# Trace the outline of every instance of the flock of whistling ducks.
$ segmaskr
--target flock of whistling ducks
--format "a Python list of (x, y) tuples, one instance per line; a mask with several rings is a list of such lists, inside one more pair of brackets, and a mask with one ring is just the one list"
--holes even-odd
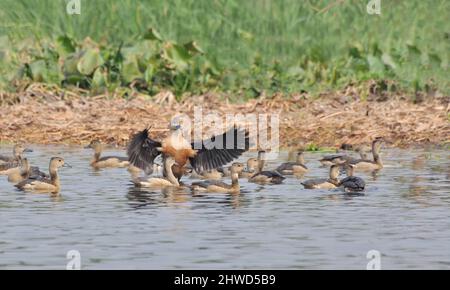
[[(90, 162), (91, 166), (96, 169), (105, 168), (127, 168), (131, 174), (133, 183), (138, 187), (158, 188), (173, 187), (188, 187), (195, 192), (213, 192), (236, 193), (240, 191), (239, 179), (244, 178), (253, 183), (264, 184), (280, 184), (289, 175), (302, 176), (308, 171), (302, 151), (297, 152), (296, 161), (283, 163), (274, 170), (265, 170), (266, 151), (258, 151), (257, 158), (249, 158), (246, 163), (234, 162), (230, 167), (222, 167), (238, 157), (250, 148), (248, 133), (235, 127), (222, 134), (200, 142), (189, 143), (184, 139), (180, 124), (170, 124), (170, 134), (160, 142), (150, 138), (148, 128), (134, 135), (127, 149), (128, 157), (108, 156), (102, 156), (103, 145), (96, 139), (84, 148), (94, 149), (94, 155)], [(330, 167), (328, 178), (321, 178), (306, 180), (300, 183), (307, 189), (326, 189), (341, 188), (346, 192), (360, 192), (365, 190), (365, 180), (353, 175), (353, 171), (377, 171), (384, 167), (379, 154), (384, 139), (376, 138), (372, 143), (373, 160), (368, 159), (363, 151), (359, 152), (361, 158), (357, 159), (347, 155), (339, 154), (325, 156), (319, 161), (325, 167)], [(60, 181), (57, 170), (62, 167), (72, 167), (61, 157), (51, 157), (48, 174), (40, 171), (39, 168), (31, 166), (29, 161), (23, 154), (32, 151), (20, 144), (16, 144), (13, 149), (13, 156), (0, 156), (0, 175), (6, 175), (9, 182), (14, 183), (16, 187), (22, 190), (58, 194), (60, 190)], [(203, 180), (187, 186), (180, 179), (186, 175)], [(211, 146), (211, 140), (224, 140), (223, 146)], [(347, 177), (339, 180), (340, 170), (346, 170)], [(225, 139), (233, 135), (234, 145), (227, 144)], [(162, 159), (162, 167), (154, 162), (159, 155)], [(220, 181), (225, 177), (230, 177), (231, 183)], [(244, 140), (244, 144), (238, 144), (237, 140)], [(145, 171), (145, 177), (139, 176)]]

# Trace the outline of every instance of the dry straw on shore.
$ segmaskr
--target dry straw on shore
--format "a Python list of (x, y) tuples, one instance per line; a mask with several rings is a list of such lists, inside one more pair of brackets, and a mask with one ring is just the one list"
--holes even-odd
[[(418, 104), (411, 102), (410, 98), (399, 95), (386, 97), (370, 96), (364, 101), (351, 86), (343, 91), (325, 95), (317, 99), (312, 99), (305, 95), (299, 94), (286, 98), (280, 95), (250, 100), (245, 103), (230, 103), (222, 96), (211, 94), (190, 97), (178, 103), (170, 92), (162, 92), (151, 99), (147, 96), (136, 94), (127, 99), (104, 96), (84, 97), (70, 92), (33, 85), (20, 94), (16, 95), (3, 94), (1, 98), (4, 104), (0, 108), (0, 142), (21, 142), (48, 144), (66, 143), (71, 144), (81, 144), (97, 138), (107, 143), (122, 146), (126, 145), (132, 133), (152, 124), (152, 133), (158, 135), (163, 134), (169, 120), (174, 114), (185, 113), (192, 116), (194, 106), (203, 106), (204, 113), (211, 110), (221, 113), (280, 113), (280, 140), (282, 147), (304, 147), (311, 143), (321, 146), (339, 146), (344, 143), (351, 144), (366, 144), (378, 136), (384, 136), (392, 146), (404, 147), (419, 144), (449, 144), (450, 122), (449, 118), (450, 106), (448, 97), (428, 98)], [(13, 104), (7, 104), (13, 99)]]

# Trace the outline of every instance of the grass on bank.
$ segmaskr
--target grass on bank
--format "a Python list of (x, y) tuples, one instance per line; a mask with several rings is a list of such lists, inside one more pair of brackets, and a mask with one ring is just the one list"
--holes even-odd
[(413, 92), (438, 90), (445, 94), (450, 92), (448, 73), (450, 48), (450, 1), (442, 0), (421, 1), (417, 0), (381, 1), (381, 15), (369, 15), (366, 11), (367, 0), (330, 1), (264, 0), (181, 0), (159, 1), (153, 0), (93, 1), (81, 0), (81, 15), (70, 15), (66, 13), (67, 0), (1, 0), (0, 5), (0, 88), (14, 90), (18, 80), (56, 84), (62, 86), (77, 86), (88, 89), (95, 93), (123, 88), (125, 93), (130, 87), (152, 95), (163, 89), (170, 89), (178, 95), (214, 91), (235, 93), (247, 97), (254, 97), (264, 93), (317, 92), (339, 88), (351, 84), (359, 84), (375, 79), (383, 90), (406, 89)]

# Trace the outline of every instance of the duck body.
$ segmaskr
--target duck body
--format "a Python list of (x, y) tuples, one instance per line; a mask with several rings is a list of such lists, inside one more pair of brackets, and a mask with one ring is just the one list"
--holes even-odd
[(334, 155), (329, 155), (323, 156), (323, 158), (319, 160), (322, 165), (327, 166), (331, 166), (335, 164), (342, 164), (346, 162), (351, 162), (356, 160), (358, 160), (353, 157), (347, 155), (341, 154), (332, 154)]
[(270, 183), (273, 184), (281, 184), (285, 178), (285, 177), (278, 172), (274, 171), (262, 171), (255, 174), (249, 178), (249, 182), (264, 184)]
[(129, 166), (129, 163), (128, 158), (124, 157), (107, 156), (96, 159), (94, 158), (91, 162), (91, 166), (95, 168), (124, 168)]
[(327, 179), (323, 178), (313, 179), (307, 180), (301, 183), (304, 187), (306, 189), (332, 189), (338, 187), (339, 183), (338, 178), (340, 171), (339, 167), (341, 166), (336, 164), (335, 164), (330, 167), (329, 179), (328, 177)]
[(134, 182), (136, 186), (141, 187), (147, 187), (151, 188), (155, 187), (160, 188), (174, 186), (178, 186), (176, 185), (175, 185), (168, 180), (164, 178), (154, 177), (153, 177), (146, 179), (147, 178), (136, 179)]
[(383, 165), (371, 160), (356, 160), (352, 162), (349, 163), (354, 166), (355, 169), (365, 171), (370, 171), (377, 170), (383, 168)]
[(364, 180), (363, 179), (359, 177), (353, 176), (354, 170), (354, 165), (348, 163), (345, 167), (347, 172), (347, 177), (343, 179), (339, 182), (339, 187), (343, 188), (345, 192), (359, 192), (364, 191), (366, 185)]
[(31, 177), (35, 178), (42, 177), (48, 177), (48, 175), (40, 171), (38, 167), (31, 167), (29, 163), (27, 158), (23, 158), (19, 167), (18, 167), (11, 169), (9, 174), (8, 175), (8, 181), (12, 183), (18, 183)]
[(28, 191), (50, 192), (53, 193), (59, 192), (60, 188), (59, 180), (57, 181), (46, 178), (29, 178), (19, 183), (15, 186), (20, 189)]
[(196, 182), (192, 183), (192, 186), (191, 186), (194, 191), (198, 191), (217, 192), (221, 192), (225, 193), (230, 192), (235, 192), (240, 191), (240, 187), (239, 184), (235, 186), (227, 184), (227, 183), (217, 180), (209, 180), (201, 182)]
[(294, 163), (296, 162), (287, 162), (282, 164), (276, 169), (276, 170), (282, 174), (285, 175), (302, 174), (307, 172), (309, 170), (308, 169), (305, 165), (299, 164)]
[(20, 171), (19, 166), (20, 166), (19, 162), (13, 161), (14, 162), (9, 162), (0, 164), (0, 175), (9, 175), (13, 174), (18, 171)]
[(359, 192), (364, 191), (365, 187), (365, 181), (361, 178), (354, 176), (348, 176), (340, 181), (339, 183), (339, 187), (341, 187), (347, 192)]
[(306, 189), (332, 189), (337, 187), (338, 181), (336, 180), (321, 178), (323, 179), (318, 178), (320, 179), (313, 179), (307, 180), (301, 183), (304, 187)]

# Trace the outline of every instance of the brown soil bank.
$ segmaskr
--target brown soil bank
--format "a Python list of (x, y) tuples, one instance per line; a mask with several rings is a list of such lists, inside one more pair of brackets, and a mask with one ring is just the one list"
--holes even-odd
[(175, 101), (171, 92), (162, 93), (150, 99), (141, 95), (134, 96), (128, 100), (117, 98), (109, 99), (105, 97), (84, 97), (44, 93), (28, 90), (17, 97), (21, 100), (13, 104), (0, 106), (0, 142), (19, 142), (50, 144), (61, 143), (84, 144), (95, 138), (111, 144), (126, 145), (132, 133), (151, 125), (154, 135), (163, 134), (168, 122), (176, 113), (186, 113), (193, 116), (194, 106), (203, 106), (203, 112), (208, 113), (210, 109), (220, 113), (280, 113), (280, 142), (283, 147), (301, 147), (310, 144), (321, 146), (339, 146), (344, 143), (353, 144), (368, 144), (374, 137), (383, 136), (393, 146), (403, 147), (421, 144), (450, 144), (450, 106), (448, 97), (434, 98), (427, 98), (417, 104), (412, 103), (409, 97), (396, 96), (384, 97), (370, 96), (363, 102), (360, 97), (348, 90), (323, 96), (318, 99), (311, 99), (304, 95), (295, 95), (287, 99), (277, 95), (269, 98), (261, 98), (242, 103), (232, 104), (214, 94), (192, 97), (180, 102)]

